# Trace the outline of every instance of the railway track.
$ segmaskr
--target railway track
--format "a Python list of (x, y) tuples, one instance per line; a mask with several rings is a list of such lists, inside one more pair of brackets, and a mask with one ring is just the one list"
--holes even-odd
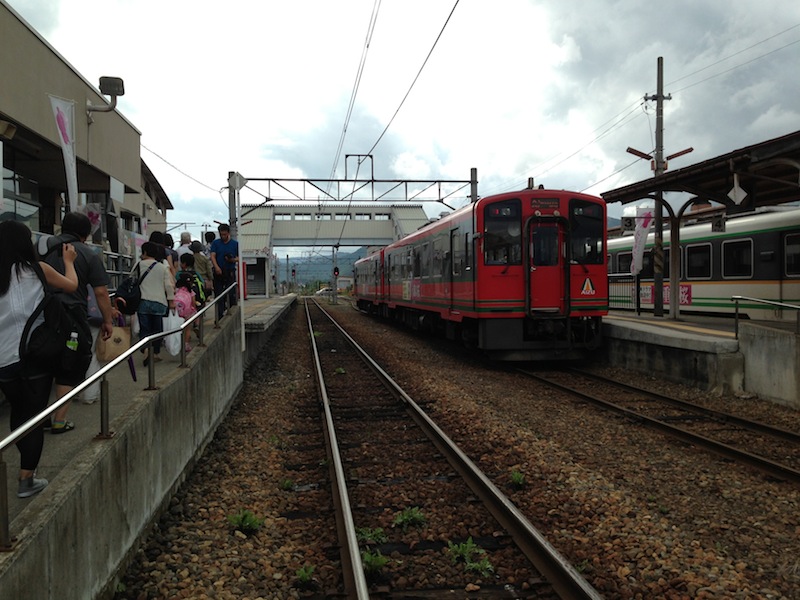
[(800, 482), (800, 434), (678, 399), (612, 380), (593, 373), (572, 369), (543, 373), (520, 369), (525, 374), (540, 382), (612, 411), (619, 413), (635, 421), (660, 430), (691, 444), (705, 448), (727, 459), (753, 467), (778, 480)]
[(601, 598), (570, 564), (401, 388), (314, 302), (305, 305), (324, 420), (324, 429), (336, 511), (345, 590), (348, 598), (445, 598), (467, 590), (479, 597), (508, 598)]

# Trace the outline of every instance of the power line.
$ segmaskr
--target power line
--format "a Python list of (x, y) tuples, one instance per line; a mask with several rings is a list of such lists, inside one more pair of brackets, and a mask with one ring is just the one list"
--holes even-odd
[[(796, 24), (784, 30), (769, 37), (759, 41), (747, 47), (706, 66), (672, 81), (666, 85), (672, 85), (717, 65), (749, 50), (768, 41), (780, 36), (794, 29), (800, 28), (800, 24)], [(797, 42), (796, 41), (772, 51), (781, 50), (787, 46)]]
[(334, 159), (329, 179), (333, 181), (340, 157), (350, 120), (366, 62), (366, 59), (377, 20), (381, 0), (375, 0), (374, 4), (360, 61), (353, 87), (340, 138)]
[(437, 44), (449, 22), (460, 0), (456, 0), (456, 1), (429, 52), (405, 95), (401, 101), (398, 107), (383, 131), (370, 149), (366, 154), (371, 155), (391, 125), (405, 102), (431, 56)]
[(215, 188), (204, 183), (183, 171), (157, 153), (147, 147), (143, 144), (140, 144), (141, 148), (146, 150), (158, 158), (179, 173), (198, 184), (210, 190), (215, 192), (219, 192), (226, 188)]

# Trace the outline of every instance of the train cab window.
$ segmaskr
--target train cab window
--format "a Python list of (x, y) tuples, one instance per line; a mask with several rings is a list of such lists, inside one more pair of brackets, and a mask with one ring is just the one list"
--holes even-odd
[(498, 265), (521, 264), (521, 216), (520, 203), (519, 199), (514, 199), (487, 205), (484, 210), (484, 260), (486, 265)]
[(687, 279), (711, 279), (711, 244), (688, 245), (685, 250), (686, 262), (686, 271)]
[(722, 272), (723, 278), (752, 278), (753, 274), (753, 247), (752, 240), (740, 240), (738, 241), (724, 241), (722, 244)]
[(796, 277), (800, 276), (800, 234), (792, 234), (786, 236), (785, 241), (785, 253), (784, 251), (786, 266), (786, 275), (790, 277)]
[(604, 212), (602, 206), (594, 203), (573, 199), (570, 203), (570, 239), (571, 260), (583, 264), (602, 264), (604, 258), (605, 250), (603, 243), (605, 230), (604, 225)]

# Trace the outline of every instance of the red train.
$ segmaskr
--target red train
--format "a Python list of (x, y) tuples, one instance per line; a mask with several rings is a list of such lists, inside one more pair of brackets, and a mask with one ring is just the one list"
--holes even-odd
[(529, 189), (482, 198), (430, 224), (355, 263), (355, 294), (359, 309), (403, 322), (414, 328), (441, 332), (451, 339), (461, 340), (500, 360), (536, 360), (581, 357), (601, 343), (601, 320), (608, 310), (608, 283), (606, 263), (606, 204), (600, 198), (579, 193), (539, 189)]

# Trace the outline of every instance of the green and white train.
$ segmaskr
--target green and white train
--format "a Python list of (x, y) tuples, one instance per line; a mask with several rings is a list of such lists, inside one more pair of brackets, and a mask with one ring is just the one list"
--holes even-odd
[[(724, 232), (712, 231), (712, 222), (692, 223), (680, 229), (680, 313), (733, 314), (736, 307), (731, 296), (741, 296), (800, 306), (800, 208), (771, 207), (756, 212), (727, 216)], [(608, 239), (609, 302), (612, 309), (635, 309), (635, 287), (630, 284), (630, 271), (634, 235)], [(648, 235), (640, 278), (639, 295), (642, 311), (653, 309), (653, 261), (654, 235), (652, 231)], [(756, 320), (796, 320), (798, 310), (775, 307), (758, 302), (739, 301), (739, 315)], [(665, 230), (663, 234), (664, 260), (664, 303), (668, 306), (669, 298), (670, 233)], [(626, 278), (629, 284), (621, 284)]]

